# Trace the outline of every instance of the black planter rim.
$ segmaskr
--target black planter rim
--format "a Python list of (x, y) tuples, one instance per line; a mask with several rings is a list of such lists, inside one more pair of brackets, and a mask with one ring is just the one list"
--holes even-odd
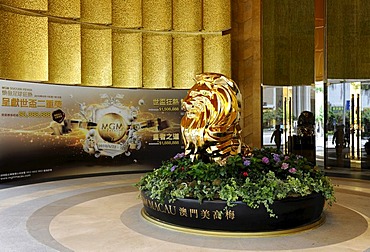
[(289, 229), (273, 231), (233, 231), (211, 230), (207, 230), (176, 225), (156, 218), (148, 214), (143, 206), (141, 210), (141, 214), (144, 219), (149, 222), (155, 225), (166, 229), (184, 233), (208, 236), (226, 237), (241, 238), (250, 238), (269, 237), (284, 236), (312, 230), (317, 228), (324, 224), (326, 217), (324, 213), (322, 213), (319, 219), (313, 223), (298, 227)]

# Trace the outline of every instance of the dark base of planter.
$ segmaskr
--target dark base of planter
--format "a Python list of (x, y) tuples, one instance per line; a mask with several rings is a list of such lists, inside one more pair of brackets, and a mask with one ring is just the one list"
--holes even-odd
[(236, 202), (234, 207), (230, 208), (225, 211), (226, 203), (220, 200), (199, 202), (198, 200), (192, 199), (181, 199), (177, 200), (173, 203), (166, 202), (162, 203), (151, 199), (142, 191), (141, 195), (143, 202), (145, 215), (157, 221), (168, 224), (183, 227), (211, 231), (252, 232), (263, 232), (293, 229), (311, 225), (322, 221), (322, 214), (325, 201), (324, 197), (320, 194), (314, 194), (303, 197), (285, 199), (274, 203), (271, 208), (277, 217), (271, 217), (263, 205), (254, 210), (242, 202)]

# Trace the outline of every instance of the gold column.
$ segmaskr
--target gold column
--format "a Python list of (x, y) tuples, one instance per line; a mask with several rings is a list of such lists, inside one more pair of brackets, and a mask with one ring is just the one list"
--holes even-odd
[(118, 0), (112, 0), (112, 22), (114, 27), (134, 28), (138, 28), (142, 27), (142, 0), (124, 0), (126, 1)]
[(107, 24), (111, 24), (112, 22), (112, 0), (81, 0), (81, 21), (83, 22), (92, 23)]
[(146, 0), (142, 2), (143, 6), (143, 28), (147, 30), (172, 30), (172, 0)]
[(1, 14), (2, 39), (2, 48), (0, 57), (3, 68), (1, 72), (3, 78), (32, 81), (46, 81), (48, 78), (48, 20), (44, 17), (38, 17), (18, 14), (6, 11), (3, 10)]
[(66, 1), (62, 0), (49, 0), (48, 3), (48, 15), (52, 16), (70, 18), (80, 18), (80, 0), (70, 0)]
[(231, 0), (203, 0), (203, 29), (206, 31), (221, 31), (230, 29), (231, 25)]
[(174, 76), (173, 81), (173, 88), (191, 88), (195, 84), (194, 79), (195, 75), (202, 72), (202, 36), (175, 36), (173, 40), (173, 72)]
[(244, 143), (253, 147), (261, 147), (262, 132), (261, 121), (261, 106), (262, 102), (261, 97), (261, 35), (261, 0), (232, 0), (232, 27), (231, 31), (232, 49), (232, 78), (238, 85), (243, 96), (242, 109), (242, 134)]
[(112, 38), (111, 29), (101, 29), (89, 27), (85, 25), (81, 29), (81, 68), (82, 74), (81, 79), (82, 85), (95, 86), (112, 86)]
[(176, 31), (198, 31), (202, 30), (202, 0), (173, 0), (173, 29)]
[(143, 86), (146, 88), (171, 88), (172, 84), (172, 37), (168, 35), (158, 35), (144, 34), (143, 37)]
[(222, 36), (205, 36), (203, 44), (203, 72), (212, 72), (219, 73), (223, 74), (227, 76), (231, 76), (231, 38), (230, 34)]
[(47, 11), (48, 7), (48, 0), (34, 0), (30, 1), (24, 0), (1, 0), (0, 3), (11, 6), (17, 8), (32, 10), (45, 11)]
[(142, 88), (142, 33), (125, 33), (116, 31), (112, 34), (113, 36), (113, 56), (112, 60), (113, 70), (113, 87), (138, 88)]
[(60, 84), (81, 84), (81, 41), (80, 26), (79, 24), (63, 23), (57, 23), (49, 21), (49, 46), (48, 57), (49, 75), (48, 82)]

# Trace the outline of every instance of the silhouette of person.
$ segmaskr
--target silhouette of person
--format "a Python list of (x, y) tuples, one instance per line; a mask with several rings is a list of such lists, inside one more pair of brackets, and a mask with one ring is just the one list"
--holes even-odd
[(278, 150), (280, 150), (281, 144), (281, 140), (282, 130), (280, 129), (280, 125), (276, 125), (275, 128), (274, 132), (272, 134), (270, 141), (271, 144), (274, 139), (274, 141)]
[(337, 158), (341, 158), (342, 156), (343, 147), (345, 147), (344, 134), (344, 126), (342, 125), (337, 125), (336, 130), (334, 133), (332, 141), (332, 143), (333, 145), (335, 141), (336, 154)]
[(343, 125), (338, 125), (336, 128), (336, 132), (335, 130), (334, 135), (332, 141), (332, 143), (333, 145), (335, 141), (335, 146), (338, 147), (344, 147), (345, 142), (344, 139), (344, 132), (343, 127), (344, 129)]

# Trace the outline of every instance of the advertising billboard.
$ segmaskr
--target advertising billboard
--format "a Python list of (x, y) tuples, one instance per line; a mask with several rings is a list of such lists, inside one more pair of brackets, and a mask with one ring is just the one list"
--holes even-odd
[(183, 114), (181, 110), (181, 100), (186, 94), (185, 90), (126, 89), (56, 85), (0, 80), (1, 94), (0, 121), (0, 183), (23, 180), (46, 179), (97, 174), (104, 174), (151, 170), (157, 167), (165, 160), (182, 151), (180, 121)]

